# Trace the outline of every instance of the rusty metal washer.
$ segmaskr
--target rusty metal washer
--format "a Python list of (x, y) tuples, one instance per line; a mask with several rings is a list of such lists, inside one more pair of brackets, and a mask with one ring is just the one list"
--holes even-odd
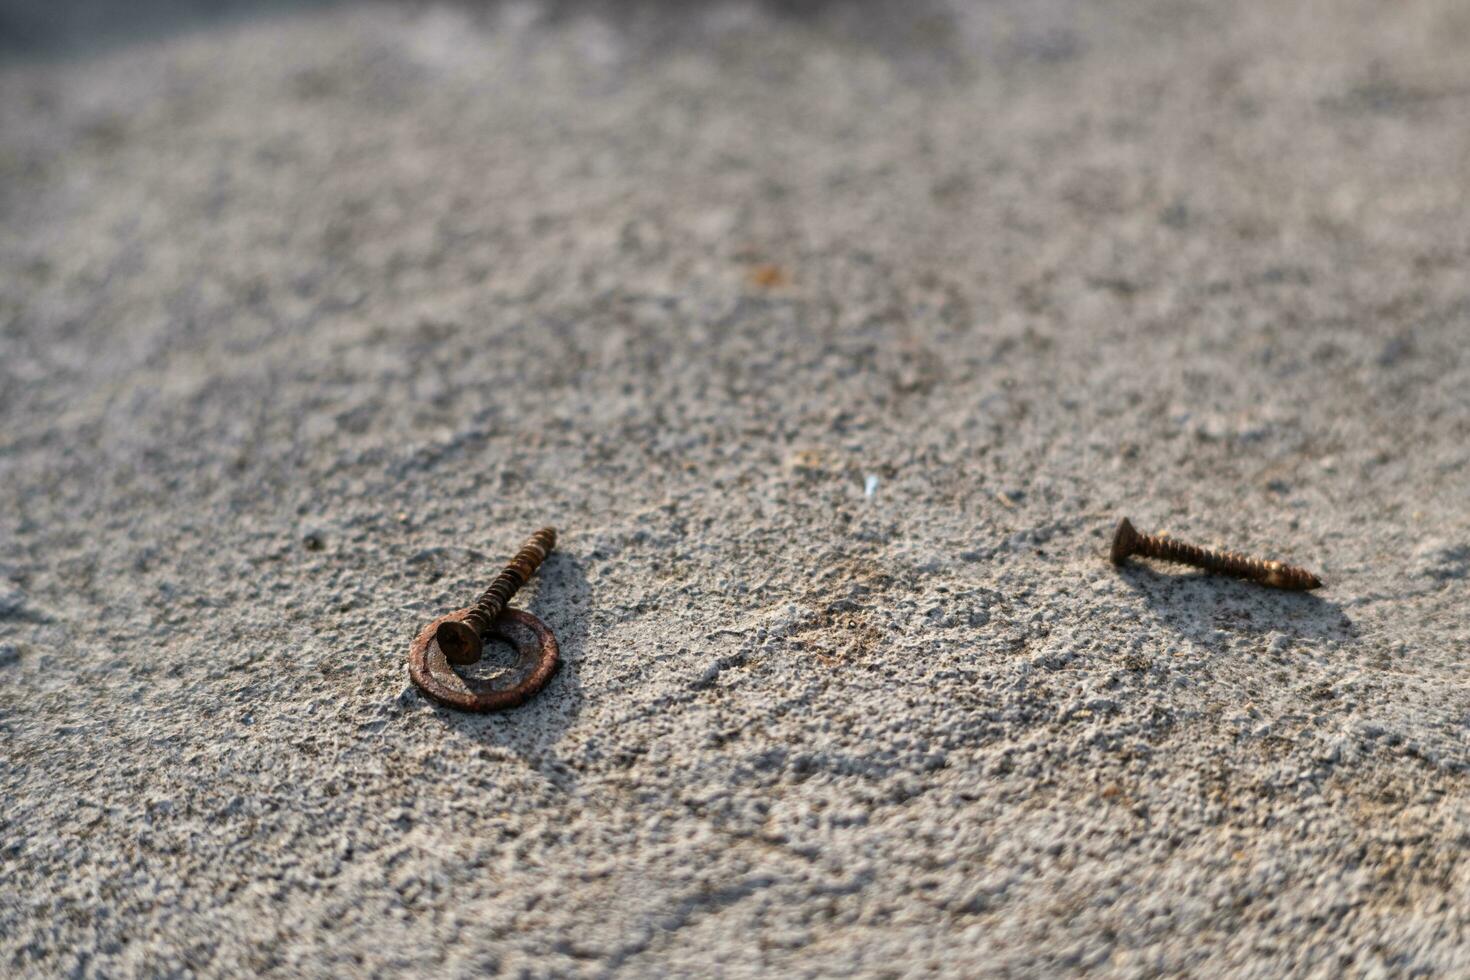
[[(409, 654), (409, 672), (414, 684), (430, 699), (447, 706), (473, 712), (492, 712), (516, 707), (524, 703), (546, 685), (559, 666), (559, 646), (549, 627), (533, 614), (520, 610), (506, 609), (491, 627), (488, 635), (503, 639), (512, 644), (522, 656), (534, 655), (537, 665), (524, 680), (512, 687), (500, 690), (476, 691), (453, 670), (435, 639), (436, 631), (442, 622), (463, 620), (475, 607), (466, 607), (433, 621), (423, 628), (412, 643)], [(533, 642), (522, 642), (500, 629), (505, 620), (529, 629), (535, 638)]]

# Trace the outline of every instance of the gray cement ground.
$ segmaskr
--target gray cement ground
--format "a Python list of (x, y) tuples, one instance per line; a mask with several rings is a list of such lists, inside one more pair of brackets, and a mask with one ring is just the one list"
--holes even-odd
[[(44, 16), (9, 4), (12, 38), (34, 32), (0, 72), (0, 968), (9, 975), (776, 975), (1465, 975), (1470, 969), (1470, 681), (1470, 363), (1470, 8), (1458, 1), (1015, 3), (280, 6), (61, 42)], [(520, 601), (559, 632), (568, 663), (530, 707), (490, 718), (437, 710), (408, 685), (403, 657), (419, 625), (470, 597), (540, 523), (562, 529), (562, 547)], [(1113, 570), (1102, 554), (1121, 514), (1143, 527), (1298, 559), (1327, 579), (1321, 594), (1286, 595), (1162, 566)]]

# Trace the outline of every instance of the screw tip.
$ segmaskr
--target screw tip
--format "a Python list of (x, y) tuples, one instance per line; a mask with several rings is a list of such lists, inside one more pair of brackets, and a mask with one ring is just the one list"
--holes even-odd
[(1111, 550), (1111, 561), (1115, 564), (1122, 564), (1125, 559), (1135, 551), (1139, 537), (1138, 533), (1128, 518), (1124, 517), (1120, 522), (1115, 533)]
[(543, 552), (542, 556), (543, 560), (555, 547), (557, 539), (557, 533), (555, 527), (545, 526), (536, 531), (527, 541), (525, 547), (536, 548)]
[(452, 620), (441, 623), (437, 628), (435, 639), (449, 664), (466, 665), (475, 663), (481, 658), (483, 646), (482, 642), (476, 631), (461, 621)]

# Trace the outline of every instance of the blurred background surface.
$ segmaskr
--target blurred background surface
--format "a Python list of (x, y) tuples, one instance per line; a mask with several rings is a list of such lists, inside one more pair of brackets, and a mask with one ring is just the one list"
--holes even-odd
[[(1458, 0), (1022, 2), (2, 3), (0, 16), (0, 963), (9, 974), (467, 974), (495, 968), (533, 975), (1257, 974), (1466, 973), (1467, 807), (1470, 341), (1470, 8)], [(485, 719), (434, 709), (407, 684), (403, 655), (420, 625), (473, 596), (532, 529), (559, 527), (560, 548), (520, 599), (558, 631), (567, 665), (526, 709)], [(1148, 564), (1118, 572), (1103, 557), (1123, 513), (1143, 528), (1296, 560), (1323, 575), (1323, 593), (1291, 596)]]

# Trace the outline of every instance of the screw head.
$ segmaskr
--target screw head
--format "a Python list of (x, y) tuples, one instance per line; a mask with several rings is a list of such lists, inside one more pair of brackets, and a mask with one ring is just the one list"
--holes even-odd
[(1116, 530), (1111, 549), (1111, 561), (1115, 564), (1122, 564), (1124, 560), (1136, 550), (1140, 536), (1128, 518), (1124, 517), (1120, 522)]
[(457, 665), (468, 665), (478, 662), (481, 658), (483, 650), (483, 643), (474, 629), (459, 620), (449, 620), (439, 624), (435, 633), (435, 639), (448, 662)]

